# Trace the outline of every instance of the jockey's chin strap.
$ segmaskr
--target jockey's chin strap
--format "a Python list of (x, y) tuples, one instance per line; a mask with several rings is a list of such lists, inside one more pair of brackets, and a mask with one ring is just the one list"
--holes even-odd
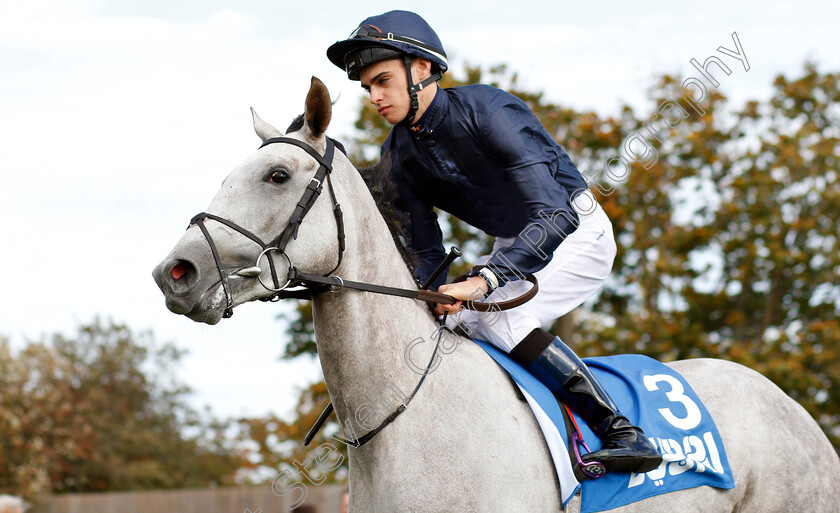
[(403, 60), (406, 69), (408, 85), (408, 90), (410, 98), (410, 107), (407, 115), (399, 124), (409, 125), (413, 123), (416, 114), (419, 108), (419, 101), (418, 92), (424, 88), (442, 78), (442, 73), (438, 72), (434, 73), (420, 83), (414, 84), (411, 69), (412, 57), (407, 54), (403, 54)]

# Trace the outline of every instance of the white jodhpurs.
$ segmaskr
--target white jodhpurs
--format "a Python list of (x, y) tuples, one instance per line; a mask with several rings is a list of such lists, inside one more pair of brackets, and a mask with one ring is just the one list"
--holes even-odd
[[(580, 225), (556, 249), (551, 260), (545, 267), (534, 274), (538, 281), (539, 291), (535, 297), (523, 305), (504, 311), (476, 312), (463, 309), (447, 318), (447, 326), (454, 329), (458, 324), (471, 337), (487, 341), (507, 353), (534, 329), (548, 324), (574, 309), (599, 290), (611, 271), (616, 252), (616, 245), (610, 220), (591, 194), (583, 194), (578, 199), (576, 209), (579, 213)], [(484, 302), (498, 302), (515, 298), (525, 293), (532, 285), (526, 281), (516, 279), (497, 289)], [(494, 244), (493, 253), (512, 244), (515, 240), (511, 238), (498, 238)], [(488, 255), (480, 258), (475, 264), (481, 265), (490, 260)]]

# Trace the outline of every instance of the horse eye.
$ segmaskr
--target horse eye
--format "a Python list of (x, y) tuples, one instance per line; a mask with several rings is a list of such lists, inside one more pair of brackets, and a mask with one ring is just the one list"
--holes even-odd
[(279, 184), (284, 182), (290, 178), (289, 173), (285, 170), (275, 170), (268, 176), (268, 181)]

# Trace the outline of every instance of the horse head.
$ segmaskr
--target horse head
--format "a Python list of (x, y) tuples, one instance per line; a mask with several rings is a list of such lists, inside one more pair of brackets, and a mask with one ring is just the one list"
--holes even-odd
[[(153, 277), (165, 296), (167, 307), (174, 313), (185, 315), (195, 321), (215, 324), (232, 313), (232, 308), (248, 301), (271, 298), (288, 283), (287, 277), (293, 266), (313, 273), (329, 274), (340, 262), (341, 215), (335, 212), (335, 192), (329, 179), (333, 163), (333, 143), (324, 135), (331, 117), (331, 102), (327, 88), (314, 76), (306, 100), (302, 127), (286, 134), (264, 121), (252, 110), (254, 129), (264, 144), (229, 174), (205, 212), (194, 217), (186, 231), (167, 257), (154, 268)], [(333, 201), (317, 200), (326, 180)], [(335, 152), (335, 166), (351, 166), (348, 160), (339, 152)]]

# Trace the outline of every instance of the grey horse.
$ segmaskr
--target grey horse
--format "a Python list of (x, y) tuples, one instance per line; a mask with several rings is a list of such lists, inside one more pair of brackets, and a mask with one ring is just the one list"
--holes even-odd
[[(563, 510), (555, 471), (536, 420), (503, 371), (473, 342), (450, 336), (435, 351), (438, 326), (425, 304), (409, 298), (387, 296), (352, 290), (318, 293), (312, 300), (319, 359), (335, 411), (346, 430), (357, 435), (378, 425), (416, 388), (427, 363), (426, 379), (406, 410), (363, 447), (349, 449), (351, 511), (358, 513), (430, 512), (557, 512)], [(613, 510), (617, 512), (836, 512), (840, 506), (840, 460), (820, 428), (804, 409), (768, 380), (752, 370), (727, 361), (696, 359), (668, 364), (684, 375), (711, 413), (725, 443), (736, 486), (731, 491), (700, 487), (653, 497)], [(273, 295), (269, 288), (280, 288), (270, 276), (285, 276), (291, 265), (312, 274), (329, 274), (339, 261), (339, 232), (332, 199), (326, 193), (316, 199), (283, 252), (269, 251), (260, 256), (261, 246), (231, 226), (205, 218), (205, 230), (214, 242), (216, 259), (201, 228), (193, 224), (153, 273), (170, 311), (213, 325), (236, 305)], [(206, 212), (231, 221), (266, 242), (284, 231), (300, 197), (321, 166), (313, 156), (294, 144), (268, 144), (252, 154), (228, 176)], [(346, 249), (334, 274), (348, 280), (415, 289), (416, 285), (366, 184), (346, 157), (336, 150), (330, 184), (335, 202), (342, 204)], [(314, 77), (305, 104), (304, 127), (285, 136), (307, 143), (321, 156), (328, 149), (325, 134), (331, 115), (331, 101), (326, 87)], [(282, 132), (260, 119), (254, 111), (254, 129), (263, 141), (282, 136)]]

